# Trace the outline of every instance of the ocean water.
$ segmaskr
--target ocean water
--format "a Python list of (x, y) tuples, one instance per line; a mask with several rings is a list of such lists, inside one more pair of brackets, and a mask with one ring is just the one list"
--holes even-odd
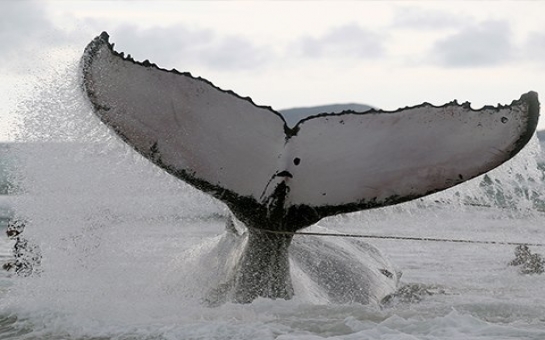
[[(53, 80), (38, 89), (20, 109), (23, 117), (17, 142), (0, 146), (3, 193), (0, 197), (0, 262), (10, 261), (13, 242), (7, 239), (4, 230), (9, 217), (28, 220), (23, 236), (39, 247), (43, 256), (39, 274), (23, 278), (0, 270), (0, 339), (401, 339), (545, 339), (545, 275), (523, 275), (507, 263), (514, 258), (514, 245), (383, 239), (366, 240), (382, 251), (403, 273), (401, 284), (422, 288), (410, 301), (396, 300), (387, 305), (336, 304), (315, 301), (298, 294), (292, 301), (260, 299), (245, 305), (228, 303), (212, 309), (200, 303), (207, 274), (216, 269), (194, 266), (193, 255), (223, 232), (227, 211), (223, 205), (157, 169), (118, 140), (94, 117), (80, 94), (71, 69), (61, 83)], [(325, 219), (318, 225), (340, 232), (381, 236), (400, 236), (545, 244), (545, 220), (543, 156), (538, 138), (534, 137), (526, 149), (509, 162), (488, 174), (452, 189), (410, 203)], [(531, 251), (545, 255), (545, 247), (531, 246)], [(304, 282), (294, 282), (300, 289), (304, 289)], [(178, 281), (172, 282), (173, 271)]]

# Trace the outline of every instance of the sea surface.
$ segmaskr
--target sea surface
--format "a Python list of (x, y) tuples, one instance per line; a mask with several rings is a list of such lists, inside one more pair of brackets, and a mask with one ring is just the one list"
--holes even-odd
[[(545, 256), (545, 233), (545, 206), (544, 157), (537, 137), (515, 158), (490, 173), (443, 192), (405, 204), (324, 219), (318, 225), (338, 232), (381, 237), (366, 240), (382, 251), (403, 273), (400, 284), (418, 288), (411, 299), (395, 299), (388, 305), (338, 304), (319, 302), (298, 295), (291, 301), (259, 299), (250, 304), (225, 304), (213, 309), (202, 304), (206, 274), (216, 269), (196, 266), (194, 257), (198, 250), (223, 232), (228, 212), (222, 204), (164, 173), (131, 150), (102, 126), (83, 103), (76, 86), (67, 82), (46, 88), (28, 107), (19, 142), (0, 145), (0, 263), (11, 262), (13, 243), (4, 233), (8, 219), (26, 220), (27, 225), (22, 235), (41, 250), (42, 262), (35, 275), (22, 277), (0, 270), (0, 339), (300, 339), (457, 339), (462, 340), (545, 339), (545, 274), (524, 275), (508, 264), (514, 257), (515, 246), (507, 243), (531, 243), (530, 250)], [(443, 239), (493, 243), (467, 243), (398, 239), (402, 237)]]

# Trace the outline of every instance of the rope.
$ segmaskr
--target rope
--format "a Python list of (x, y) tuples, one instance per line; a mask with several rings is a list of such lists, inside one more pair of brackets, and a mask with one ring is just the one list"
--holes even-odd
[(275, 234), (294, 235), (319, 236), (344, 237), (357, 238), (380, 239), (412, 241), (439, 242), (459, 243), (480, 244), (506, 245), (517, 246), (522, 245), (540, 247), (545, 247), (545, 243), (533, 243), (515, 242), (493, 241), (470, 240), (462, 239), (449, 239), (439, 238), (417, 237), (391, 236), (377, 235), (354, 234), (344, 233), (327, 233), (305, 232), (297, 232), (277, 231), (261, 229), (257, 229), (261, 231)]

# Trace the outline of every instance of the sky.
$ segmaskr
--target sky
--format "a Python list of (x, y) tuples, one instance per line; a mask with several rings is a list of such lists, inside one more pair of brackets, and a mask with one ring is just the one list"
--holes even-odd
[[(356, 1), (219, 1), (43, 1), (1, 0), (0, 9), (0, 140), (12, 140), (13, 123), (17, 121), (20, 104), (45, 77), (62, 77), (70, 65), (76, 65), (86, 45), (102, 31), (107, 31), (117, 50), (130, 54), (138, 61), (148, 59), (163, 68), (188, 72), (209, 80), (217, 86), (252, 98), (255, 103), (277, 109), (338, 103), (361, 103), (387, 110), (429, 102), (438, 106), (454, 100), (471, 102), (474, 109), (486, 105), (507, 104), (532, 89), (545, 96), (545, 1)], [(545, 129), (545, 118), (538, 128)]]

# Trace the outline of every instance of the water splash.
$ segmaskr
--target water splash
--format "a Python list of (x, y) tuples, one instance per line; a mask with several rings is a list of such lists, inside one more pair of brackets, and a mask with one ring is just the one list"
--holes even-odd
[[(202, 320), (221, 320), (213, 324), (235, 334), (234, 328), (228, 326), (230, 318), (243, 323), (253, 322), (257, 329), (244, 329), (250, 334), (256, 335), (258, 326), (277, 319), (273, 308), (279, 308), (286, 322), (267, 329), (265, 337), (273, 338), (287, 332), (282, 327), (306, 332), (312, 323), (295, 326), (286, 311), (305, 310), (307, 316), (313, 314), (302, 300), (274, 304), (260, 300), (248, 307), (227, 305), (213, 311), (203, 308), (200, 304), (199, 286), (210, 269), (193, 266), (187, 260), (187, 271), (180, 267), (179, 286), (183, 294), (177, 294), (174, 300), (161, 282), (172, 261), (181, 254), (196, 259), (197, 255), (187, 251), (206, 238), (220, 234), (223, 230), (223, 219), (227, 212), (223, 205), (156, 168), (110, 133), (92, 113), (80, 91), (76, 63), (50, 79), (42, 81), (32, 96), (19, 106), (21, 121), (18, 127), (17, 142), (9, 152), (17, 161), (12, 177), (17, 193), (13, 206), (15, 214), (30, 221), (24, 236), (40, 246), (43, 254), (42, 275), (18, 280), (3, 301), (4, 310), (15, 312), (23, 320), (34, 320), (31, 325), (20, 322), (19, 328), (31, 327), (36, 335), (42, 328), (57, 335), (66, 332), (77, 336), (123, 334), (128, 337), (134, 326), (141, 337), (203, 331)], [(440, 223), (449, 216), (471, 209), (492, 209), (493, 213), (505, 218), (541, 214), (543, 207), (543, 174), (538, 165), (539, 144), (535, 137), (526, 148), (512, 160), (482, 177), (438, 194), (401, 205), (326, 219), (322, 224), (377, 230), (388, 224), (411, 224), (421, 228), (427, 224)], [(348, 320), (339, 327), (353, 333), (384, 326), (400, 331), (408, 326), (403, 320), (376, 310), (351, 308), (349, 314), (364, 313), (367, 319), (378, 319), (367, 324), (360, 320)], [(46, 324), (63, 324), (60, 331), (35, 324), (37, 319)], [(438, 319), (464, 322), (464, 316), (450, 315)], [(330, 334), (342, 334), (341, 329)], [(208, 325), (207, 334), (213, 332)]]

